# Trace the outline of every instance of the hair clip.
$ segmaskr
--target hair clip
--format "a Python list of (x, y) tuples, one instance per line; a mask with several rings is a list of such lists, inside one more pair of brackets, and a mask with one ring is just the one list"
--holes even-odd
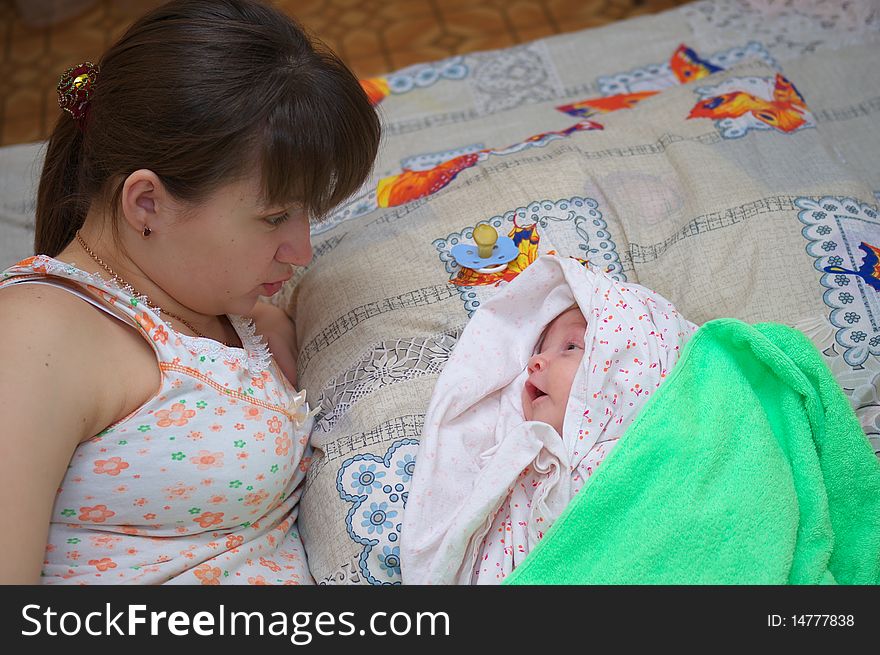
[(90, 99), (99, 70), (97, 66), (87, 61), (77, 66), (70, 68), (63, 73), (57, 86), (59, 107), (70, 114), (82, 130), (88, 111)]

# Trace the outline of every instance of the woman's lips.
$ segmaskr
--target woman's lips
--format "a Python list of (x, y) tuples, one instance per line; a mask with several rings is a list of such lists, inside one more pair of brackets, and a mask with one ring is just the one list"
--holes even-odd
[(280, 281), (278, 282), (268, 283), (260, 285), (263, 291), (261, 295), (268, 296), (274, 295), (276, 293), (283, 287), (284, 281)]

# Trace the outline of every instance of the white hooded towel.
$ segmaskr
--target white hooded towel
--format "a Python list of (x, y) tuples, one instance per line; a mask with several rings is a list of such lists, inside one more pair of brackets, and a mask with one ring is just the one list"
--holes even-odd
[[(428, 409), (404, 516), (401, 540), (402, 577), (405, 584), (497, 584), (523, 560), (621, 436), (650, 395), (667, 376), (696, 326), (680, 316), (673, 306), (661, 296), (639, 285), (618, 282), (573, 260), (544, 255), (478, 309), (464, 331), (436, 384)], [(584, 356), (574, 380), (565, 414), (562, 437), (548, 424), (524, 420), (521, 393), (528, 374), (526, 366), (546, 325), (576, 302), (587, 321)]]

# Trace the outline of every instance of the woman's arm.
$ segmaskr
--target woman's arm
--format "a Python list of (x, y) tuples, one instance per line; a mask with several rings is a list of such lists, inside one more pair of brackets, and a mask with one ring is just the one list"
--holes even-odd
[(296, 386), (297, 382), (296, 360), (298, 353), (294, 323), (282, 309), (263, 301), (258, 301), (251, 315), (256, 325), (257, 333), (262, 335), (266, 338), (269, 348), (280, 368), (292, 385)]
[[(120, 408), (119, 383), (106, 375), (108, 361), (116, 354), (111, 343), (108, 348), (106, 330), (94, 328), (108, 319), (95, 316), (95, 309), (68, 293), (40, 285), (28, 284), (0, 290), (0, 435), (0, 516), (3, 522), (0, 539), (0, 583), (39, 583), (51, 514), (56, 494), (76, 446), (105, 427)], [(116, 371), (125, 364), (115, 360)]]

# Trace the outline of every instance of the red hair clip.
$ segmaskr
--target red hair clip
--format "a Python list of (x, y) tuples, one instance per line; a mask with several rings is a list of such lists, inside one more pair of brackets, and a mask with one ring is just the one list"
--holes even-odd
[(87, 61), (77, 66), (70, 68), (63, 73), (57, 87), (60, 108), (70, 114), (82, 130), (88, 111), (90, 99), (99, 70), (97, 66)]

